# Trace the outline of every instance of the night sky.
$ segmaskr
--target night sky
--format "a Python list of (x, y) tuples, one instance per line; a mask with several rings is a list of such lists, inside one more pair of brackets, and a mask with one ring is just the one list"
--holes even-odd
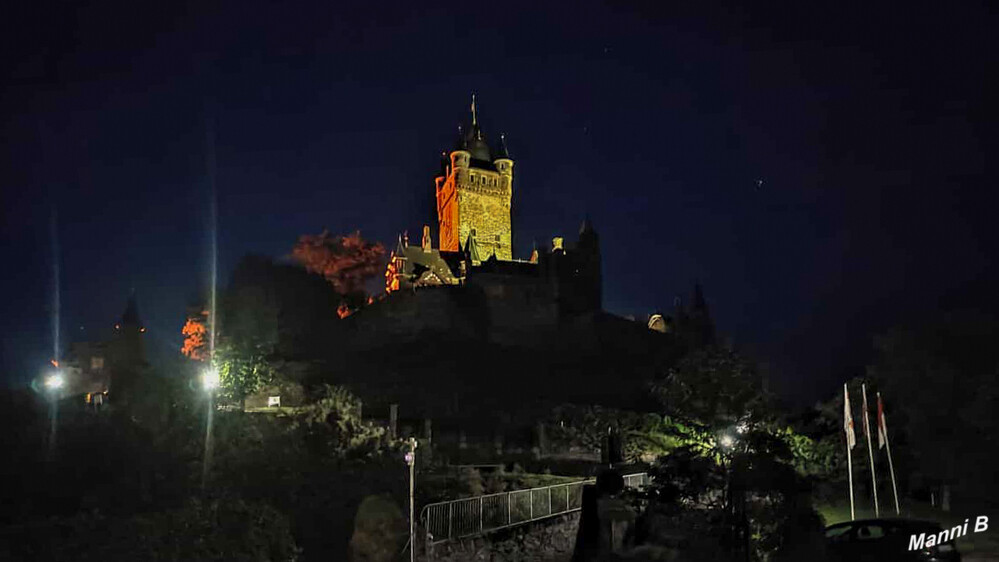
[(476, 2), (430, 8), (428, 3), (299, 3), (280, 6), (244, 1), (220, 3), (19, 3), (4, 16), (2, 105), (3, 374), (8, 384), (24, 384), (51, 355), (52, 261), (50, 218), (55, 209), (60, 250), (62, 331), (66, 340), (106, 338), (134, 287), (155, 355), (179, 348), (186, 301), (207, 283), (209, 205), (206, 130), (213, 127), (216, 139), (220, 268), (227, 275), (243, 253), (285, 256), (300, 233), (353, 232), (390, 244), (404, 228), (415, 234), (432, 217), (433, 183), (441, 150), (450, 148), (475, 91), (482, 125), (490, 141), (505, 133), (514, 160), (514, 241), (520, 258), (560, 233), (573, 241), (581, 219), (588, 213), (602, 238), (605, 309), (642, 318), (701, 282), (719, 329), (754, 356), (772, 362), (775, 388), (793, 400), (811, 401), (831, 391), (837, 380), (861, 373), (872, 333), (952, 307), (996, 308), (995, 182), (988, 175), (995, 161), (994, 77), (999, 69), (996, 13), (973, 3), (895, 3), (895, 7), (803, 2), (747, 8), (698, 2), (637, 4)]

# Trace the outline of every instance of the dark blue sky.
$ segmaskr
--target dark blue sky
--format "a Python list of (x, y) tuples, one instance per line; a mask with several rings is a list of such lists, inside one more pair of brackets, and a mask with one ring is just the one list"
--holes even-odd
[(428, 3), (319, 3), (281, 7), (255, 2), (137, 4), (106, 2), (85, 6), (25, 4), (6, 22), (3, 101), (3, 370), (9, 383), (24, 382), (51, 354), (51, 260), (48, 216), (57, 207), (61, 247), (63, 331), (68, 339), (106, 336), (134, 286), (154, 347), (179, 347), (185, 303), (207, 280), (206, 122), (215, 121), (222, 270), (227, 271), (247, 251), (283, 256), (301, 233), (353, 231), (389, 243), (401, 229), (417, 232), (429, 219), (439, 152), (449, 148), (474, 90), (487, 136), (506, 134), (515, 165), (514, 233), (517, 252), (526, 257), (533, 240), (574, 234), (583, 215), (590, 214), (604, 244), (605, 306), (615, 313), (642, 315), (667, 306), (700, 279), (720, 329), (775, 366), (776, 386), (793, 398), (816, 399), (840, 377), (860, 371), (871, 333), (952, 306), (996, 307), (995, 182), (986, 179), (994, 160), (996, 89), (988, 80), (997, 72), (996, 15), (982, 6), (787, 3), (756, 8), (718, 4), (483, 3), (430, 7)]

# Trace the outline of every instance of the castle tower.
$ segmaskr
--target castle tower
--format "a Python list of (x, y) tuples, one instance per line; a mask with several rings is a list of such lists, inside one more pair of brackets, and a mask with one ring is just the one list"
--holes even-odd
[(143, 327), (139, 315), (134, 289), (128, 298), (125, 310), (119, 323), (115, 324), (114, 336), (110, 344), (109, 352), (110, 374), (110, 390), (114, 401), (118, 403), (127, 403), (131, 397), (137, 379), (145, 369), (146, 361), (144, 339), (145, 328)]
[(511, 199), (512, 195), (513, 163), (505, 147), (505, 139), (501, 137), (500, 147), (495, 153), (491, 150), (479, 125), (474, 95), (471, 110), (472, 124), (466, 134), (460, 127), (458, 142), (451, 152), (449, 165), (445, 166), (444, 175), (435, 179), (440, 243), (440, 250), (457, 252), (474, 230), (478, 250), (483, 255), (495, 254), (499, 260), (512, 260)]

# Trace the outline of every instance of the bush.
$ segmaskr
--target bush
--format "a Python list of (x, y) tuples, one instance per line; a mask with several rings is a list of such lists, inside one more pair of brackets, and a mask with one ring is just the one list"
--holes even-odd
[(350, 543), (350, 561), (355, 562), (389, 562), (396, 559), (404, 546), (408, 535), (407, 522), (401, 510), (390, 497), (383, 495), (366, 497), (359, 506), (354, 522), (354, 530)]
[(473, 468), (464, 467), (458, 474), (458, 486), (460, 497), (472, 497), (482, 495), (484, 490), (483, 480), (480, 472)]
[(7, 530), (2, 544), (8, 544), (9, 551), (0, 550), (0, 558), (17, 560), (62, 561), (142, 560), (147, 561), (197, 560), (201, 561), (294, 562), (299, 553), (286, 517), (268, 505), (235, 500), (207, 502), (191, 500), (182, 508), (136, 515), (124, 518), (108, 518), (98, 513), (84, 514), (36, 525)]

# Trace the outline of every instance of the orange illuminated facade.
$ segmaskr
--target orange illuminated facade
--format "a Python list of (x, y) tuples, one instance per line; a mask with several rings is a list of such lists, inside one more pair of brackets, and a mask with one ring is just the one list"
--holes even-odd
[(455, 148), (449, 153), (442, 153), (441, 173), (435, 180), (439, 241), (439, 250), (445, 252), (458, 252), (467, 245), (469, 237), (474, 235), (483, 260), (495, 255), (497, 260), (508, 261), (513, 259), (511, 213), (513, 162), (508, 153), (502, 135), (497, 149), (491, 148), (479, 126), (473, 99), (471, 127), (466, 134), (460, 130)]

